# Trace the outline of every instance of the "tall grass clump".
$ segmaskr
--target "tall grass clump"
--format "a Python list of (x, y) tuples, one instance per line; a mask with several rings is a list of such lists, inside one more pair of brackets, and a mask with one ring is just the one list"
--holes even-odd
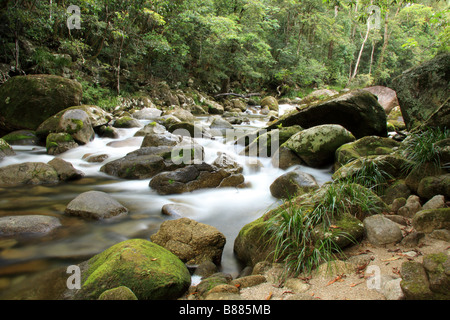
[[(348, 216), (358, 217), (367, 213), (371, 214), (381, 209), (379, 199), (374, 193), (362, 186), (348, 181), (338, 181), (325, 186), (310, 198), (298, 203), (289, 200), (281, 207), (280, 211), (267, 221), (266, 234), (270, 236), (270, 241), (274, 246), (273, 255), (275, 260), (285, 262), (286, 273), (297, 275), (303, 272), (309, 273), (323, 263), (332, 261), (343, 255), (342, 250), (336, 240), (343, 237), (353, 243), (357, 243), (348, 232), (337, 228), (333, 229), (333, 223)], [(318, 231), (322, 231), (323, 237), (317, 237)]]
[(448, 164), (442, 164), (440, 160), (440, 155), (441, 147), (436, 145), (441, 141), (450, 138), (450, 130), (446, 128), (428, 128), (427, 130), (413, 134), (406, 139), (403, 143), (404, 144), (403, 155), (409, 162), (402, 168), (407, 172), (413, 172), (418, 170), (426, 164), (432, 164), (436, 170), (450, 165)]

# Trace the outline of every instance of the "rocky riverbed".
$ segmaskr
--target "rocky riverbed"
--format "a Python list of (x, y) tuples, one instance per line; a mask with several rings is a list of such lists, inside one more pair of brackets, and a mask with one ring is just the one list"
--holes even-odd
[[(323, 100), (288, 101), (284, 106), (271, 96), (257, 102), (235, 99), (218, 102), (197, 92), (195, 98), (167, 90), (156, 105), (149, 99), (124, 103), (109, 113), (95, 106), (78, 106), (69, 101), (44, 119), (28, 117), (25, 122), (10, 122), (7, 117), (17, 117), (17, 108), (25, 107), (23, 99), (16, 98), (7, 84), (0, 87), (0, 96), (6, 95), (5, 112), (0, 113), (0, 128), (9, 132), (0, 141), (0, 299), (175, 299), (198, 300), (249, 299), (253, 300), (368, 299), (449, 299), (449, 240), (449, 134), (442, 116), (427, 127), (423, 120), (413, 119), (407, 101), (400, 105), (401, 113), (389, 101), (384, 108), (369, 89), (332, 93)], [(57, 77), (19, 77), (13, 84), (40, 81), (44, 86), (58, 81)], [(80, 270), (79, 286), (68, 288), (68, 266), (73, 270)], [(399, 81), (400, 101), (411, 83)], [(297, 273), (285, 272), (287, 265), (298, 267)], [(441, 114), (446, 101), (434, 106)], [(423, 162), (417, 162), (421, 152), (427, 156)], [(422, 142), (429, 152), (416, 149)], [(412, 128), (418, 121), (426, 127)], [(41, 106), (33, 101), (32, 109)], [(310, 273), (302, 272), (312, 266)]]

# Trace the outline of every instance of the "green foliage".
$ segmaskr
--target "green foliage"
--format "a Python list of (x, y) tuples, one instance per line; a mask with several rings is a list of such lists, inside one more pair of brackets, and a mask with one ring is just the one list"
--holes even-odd
[(419, 170), (426, 164), (433, 164), (434, 168), (439, 169), (445, 165), (440, 162), (440, 155), (441, 147), (436, 145), (441, 141), (450, 138), (450, 130), (446, 128), (442, 129), (438, 128), (428, 128), (425, 131), (414, 133), (403, 142), (404, 146), (403, 155), (408, 161), (404, 168), (405, 172), (411, 172)]
[[(67, 3), (58, 1), (38, 1), (32, 2), (8, 0), (0, 8), (0, 17), (3, 22), (0, 32), (0, 43), (4, 49), (0, 53), (0, 59), (28, 73), (42, 72), (60, 74), (62, 68), (69, 66), (77, 71), (89, 73), (90, 64), (110, 65), (108, 78), (102, 85), (119, 95), (133, 92), (157, 79), (163, 80), (173, 86), (182, 87), (192, 78), (201, 90), (212, 92), (233, 90), (237, 92), (262, 91), (278, 91), (282, 96), (297, 97), (303, 92), (327, 85), (346, 87), (358, 61), (358, 69), (351, 85), (359, 87), (375, 84), (388, 84), (392, 78), (409, 68), (433, 57), (440, 52), (449, 50), (449, 7), (443, 2), (424, 1), (420, 4), (386, 0), (337, 1), (309, 0), (303, 1), (281, 0), (240, 0), (236, 1), (214, 0), (155, 1), (137, 0), (73, 0), (70, 4), (81, 8), (81, 30), (68, 30), (66, 22), (70, 15), (67, 11)], [(371, 3), (382, 9), (381, 29), (370, 30), (366, 44), (363, 39), (367, 29), (368, 7)], [(61, 54), (71, 55), (73, 65), (67, 65)], [(87, 97), (97, 95), (93, 88)], [(361, 48), (361, 60), (357, 59)]]
[[(284, 261), (288, 273), (299, 274), (303, 272), (308, 273), (323, 263), (332, 261), (342, 254), (342, 250), (335, 241), (335, 237), (344, 237), (354, 243), (354, 239), (347, 232), (338, 230), (330, 232), (333, 222), (340, 219), (345, 219), (346, 216), (356, 216), (378, 212), (381, 208), (379, 200), (372, 191), (350, 181), (337, 181), (324, 187), (317, 194), (297, 204), (293, 199), (287, 201), (275, 215), (267, 221), (266, 234), (270, 235), (270, 241), (276, 246), (273, 253), (275, 259)], [(317, 238), (317, 228), (321, 228), (325, 235), (324, 239)], [(326, 236), (331, 234), (334, 236)]]

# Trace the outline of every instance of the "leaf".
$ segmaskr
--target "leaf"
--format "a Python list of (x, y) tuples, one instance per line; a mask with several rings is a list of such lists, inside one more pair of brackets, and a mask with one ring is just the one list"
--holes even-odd
[(273, 292), (269, 292), (271, 293), (264, 299), (267, 300), (271, 300), (273, 295)]
[(392, 258), (381, 260), (383, 262), (388, 262), (395, 261), (401, 259), (400, 257), (392, 257)]

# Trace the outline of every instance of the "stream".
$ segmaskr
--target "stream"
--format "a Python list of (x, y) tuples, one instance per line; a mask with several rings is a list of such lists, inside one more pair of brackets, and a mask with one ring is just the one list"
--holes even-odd
[[(244, 167), (244, 175), (249, 187), (241, 189), (234, 188), (201, 190), (187, 194), (163, 196), (159, 195), (149, 187), (149, 180), (137, 181), (127, 181), (112, 177), (100, 172), (100, 167), (106, 163), (123, 157), (127, 154), (140, 148), (144, 137), (133, 137), (140, 128), (134, 129), (119, 129), (120, 139), (109, 139), (96, 137), (91, 143), (69, 151), (59, 156), (72, 164), (77, 169), (85, 173), (84, 179), (53, 186), (30, 186), (7, 188), (0, 188), (0, 216), (27, 215), (39, 214), (59, 217), (63, 226), (50, 235), (37, 238), (19, 240), (13, 239), (0, 240), (0, 293), (11, 288), (17, 280), (23, 281), (27, 276), (59, 266), (67, 266), (86, 260), (113, 245), (126, 240), (136, 238), (148, 239), (151, 235), (157, 232), (161, 223), (170, 218), (161, 214), (161, 208), (167, 204), (182, 204), (192, 209), (186, 213), (186, 217), (215, 227), (224, 234), (227, 240), (222, 259), (221, 271), (237, 276), (241, 268), (233, 253), (234, 240), (243, 226), (256, 219), (281, 203), (270, 194), (270, 186), (274, 180), (286, 172), (272, 166), (270, 158), (258, 158), (264, 167), (257, 171), (248, 163), (248, 157), (239, 155), (243, 147), (218, 136), (215, 140), (205, 139), (195, 139), (205, 149), (205, 162), (212, 163), (217, 157), (218, 152), (224, 152), (230, 155)], [(124, 217), (92, 222), (65, 215), (64, 211), (67, 204), (81, 193), (92, 190), (106, 192), (129, 209), (129, 214)], [(42, 162), (46, 163), (55, 157), (46, 154), (46, 148), (33, 146), (14, 146), (17, 156), (7, 157), (0, 163), (0, 167), (25, 162)], [(236, 129), (251, 130), (264, 127), (268, 119), (263, 116), (250, 116), (250, 124), (235, 126)], [(332, 179), (330, 170), (320, 170), (303, 167), (302, 170), (313, 175), (320, 185)], [(89, 163), (82, 159), (86, 154), (99, 155), (106, 154), (110, 157), (104, 163)], [(290, 106), (280, 106), (281, 114)], [(206, 122), (207, 117), (200, 117), (199, 121)], [(143, 126), (151, 121), (142, 121)]]

